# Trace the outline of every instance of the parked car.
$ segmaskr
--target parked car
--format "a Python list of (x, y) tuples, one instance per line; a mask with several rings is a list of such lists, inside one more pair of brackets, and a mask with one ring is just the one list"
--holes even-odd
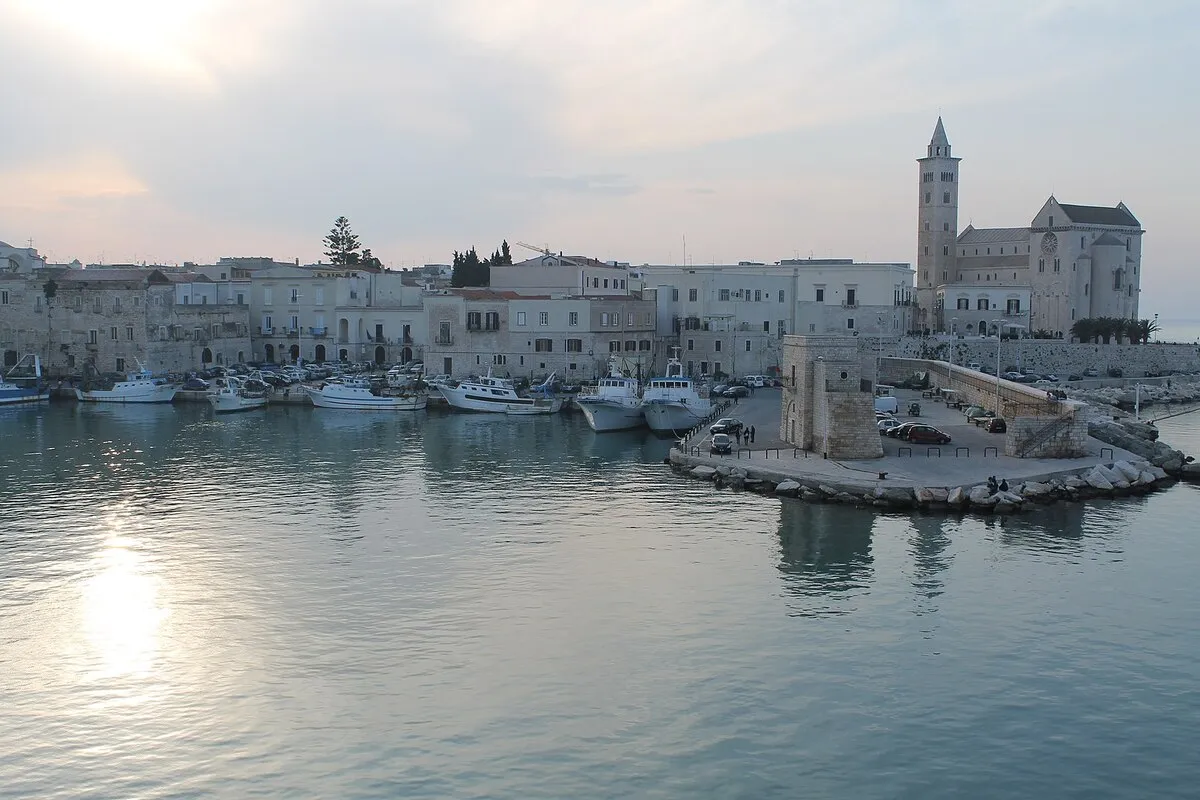
[(907, 430), (912, 426), (925, 423), (909, 422), (903, 422), (898, 425), (894, 426), (883, 431), (884, 435), (893, 438), (903, 439)]
[(719, 433), (712, 436), (710, 443), (710, 454), (731, 454), (734, 440), (727, 434)]
[(710, 390), (710, 396), (720, 396), (731, 386), (727, 383), (717, 383), (712, 386)]
[(1012, 381), (1019, 382), (1025, 377), (1023, 373), (1014, 371), (1004, 372), (1003, 377), (1004, 379)]
[(733, 435), (740, 431), (744, 428), (744, 423), (738, 419), (734, 418), (720, 418), (714, 424), (710, 426), (710, 434), (716, 435), (721, 434)]
[(734, 398), (741, 397), (745, 397), (750, 395), (751, 391), (748, 387), (738, 385), (736, 386), (732, 386), (722, 392), (722, 396)]
[(1054, 383), (1060, 382), (1060, 377), (1053, 373), (1048, 373), (1042, 376), (1042, 378), (1047, 381)]
[(1083, 371), (1083, 376), (1090, 378), (1098, 377), (1099, 373), (1096, 368), (1088, 368)]
[(756, 388), (764, 388), (766, 384), (764, 376), (754, 375), (744, 377), (743, 381), (746, 386)]
[(1045, 388), (1049, 388), (1055, 386), (1054, 382), (1046, 379), (1041, 379), (1034, 381), (1033, 386), (1038, 387)]
[(1110, 367), (1107, 371), (1107, 376), (1113, 378), (1119, 378), (1123, 377), (1123, 372), (1120, 368), (1114, 367)]
[(967, 365), (968, 369), (979, 372), (983, 372), (984, 370), (983, 366), (978, 362), (972, 362)]
[(896, 419), (888, 417), (877, 420), (877, 427), (881, 435), (887, 435), (888, 430), (901, 426), (903, 423)]
[(197, 376), (192, 375), (181, 385), (181, 389), (188, 391), (207, 391), (210, 387), (209, 382)]
[(1067, 382), (1074, 382), (1083, 380), (1082, 376), (1075, 374), (1070, 374), (1067, 378)]
[(1006, 423), (1003, 418), (993, 417), (982, 424), (983, 429), (990, 433), (1006, 433)]
[(964, 410), (964, 416), (969, 420), (978, 417), (986, 416), (989, 412), (981, 406), (977, 405), (969, 405)]
[(930, 425), (912, 425), (904, 434), (903, 438), (912, 443), (925, 444), (946, 444), (951, 442), (951, 437), (947, 434)]

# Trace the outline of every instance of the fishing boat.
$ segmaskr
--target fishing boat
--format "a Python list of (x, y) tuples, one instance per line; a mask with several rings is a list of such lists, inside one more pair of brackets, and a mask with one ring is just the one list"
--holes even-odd
[(444, 384), (437, 388), (451, 407), (466, 411), (501, 413), (513, 415), (531, 415), (556, 413), (562, 409), (563, 399), (553, 396), (554, 372), (549, 376), (544, 383), (532, 389), (528, 396), (519, 395), (511, 380), (492, 376), (490, 367), (487, 376), (460, 382), (456, 385)]
[(710, 413), (711, 405), (708, 399), (700, 397), (693, 382), (683, 374), (683, 367), (677, 352), (668, 360), (665, 376), (651, 379), (644, 392), (641, 406), (648, 425), (654, 432), (676, 436), (692, 428)]
[(349, 378), (338, 381), (329, 381), (316, 388), (303, 386), (314, 406), (322, 408), (357, 410), (412, 411), (426, 409), (428, 394), (423, 385), (416, 383), (403, 386), (375, 385), (365, 378)]
[(139, 370), (125, 374), (123, 378), (119, 375), (101, 375), (92, 370), (94, 374), (84, 380), (83, 386), (74, 389), (77, 400), (85, 402), (142, 403), (171, 403), (178, 388), (162, 378), (156, 378), (138, 361)]
[(582, 411), (589, 425), (597, 432), (624, 430), (640, 427), (647, 424), (641, 404), (638, 381), (622, 374), (615, 359), (610, 362), (610, 374), (601, 379), (594, 389), (585, 389), (576, 397), (575, 402)]
[(27, 354), (2, 376), (0, 376), (0, 405), (8, 405), (44, 401), (49, 399), (49, 391), (42, 381), (42, 373), (40, 359), (36, 354)]
[(212, 406), (215, 413), (232, 413), (266, 407), (269, 401), (270, 386), (261, 380), (229, 376), (224, 379), (224, 385), (207, 395), (207, 400)]

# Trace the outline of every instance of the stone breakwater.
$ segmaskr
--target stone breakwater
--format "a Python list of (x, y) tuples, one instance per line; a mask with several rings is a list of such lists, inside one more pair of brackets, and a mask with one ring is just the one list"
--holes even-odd
[(718, 488), (749, 491), (772, 496), (794, 498), (807, 502), (838, 504), (894, 511), (919, 510), (954, 513), (1015, 514), (1033, 506), (1059, 502), (1146, 494), (1174, 483), (1179, 477), (1200, 481), (1200, 464), (1194, 464), (1181, 452), (1157, 440), (1158, 432), (1153, 426), (1134, 422), (1090, 422), (1089, 433), (1097, 439), (1134, 454), (1136, 458), (1083, 468), (1075, 468), (1015, 481), (1005, 491), (983, 484), (948, 486), (881, 486), (870, 480), (839, 481), (816, 475), (791, 475), (765, 468), (701, 464), (676, 450), (667, 460), (678, 474), (713, 483)]
[(1200, 402), (1200, 382), (1172, 382), (1169, 386), (1143, 384), (1139, 391), (1132, 388), (1103, 387), (1088, 389), (1075, 389), (1068, 387), (1066, 391), (1068, 398), (1080, 400), (1093, 404), (1124, 408), (1132, 408), (1137, 402), (1142, 405), (1194, 403)]

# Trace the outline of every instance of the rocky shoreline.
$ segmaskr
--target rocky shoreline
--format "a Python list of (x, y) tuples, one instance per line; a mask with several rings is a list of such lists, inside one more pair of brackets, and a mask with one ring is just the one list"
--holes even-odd
[(1065, 388), (1066, 394), (1069, 399), (1081, 400), (1093, 405), (1132, 409), (1138, 402), (1142, 407), (1161, 404), (1180, 404), (1200, 402), (1200, 383), (1190, 382), (1173, 382), (1165, 385), (1141, 384), (1140, 391), (1131, 388), (1105, 387), (1086, 389)]
[(920, 511), (955, 513), (1015, 514), (1035, 505), (1146, 494), (1174, 484), (1179, 479), (1200, 480), (1200, 464), (1192, 463), (1190, 458), (1157, 439), (1159, 433), (1153, 426), (1139, 422), (1100, 421), (1089, 424), (1089, 433), (1101, 441), (1135, 454), (1137, 459), (1072, 469), (1015, 482), (1005, 491), (983, 484), (936, 487), (872, 486), (867, 480), (851, 483), (832, 481), (824, 477), (790, 476), (764, 468), (701, 464), (675, 450), (667, 460), (678, 474), (713, 483), (717, 487), (817, 503), (828, 503), (895, 511)]

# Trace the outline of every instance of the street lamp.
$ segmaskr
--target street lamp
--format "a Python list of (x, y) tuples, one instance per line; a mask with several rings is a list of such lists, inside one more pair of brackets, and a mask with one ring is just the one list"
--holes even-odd
[(952, 380), (952, 368), (954, 364), (954, 355), (956, 335), (956, 329), (958, 320), (957, 316), (950, 319), (951, 325), (949, 348), (949, 361), (948, 380)]
[(1159, 313), (1155, 313), (1154, 316), (1155, 329), (1152, 332), (1153, 341), (1157, 341), (1157, 334), (1158, 332), (1157, 327), (1157, 322), (1159, 317)]

